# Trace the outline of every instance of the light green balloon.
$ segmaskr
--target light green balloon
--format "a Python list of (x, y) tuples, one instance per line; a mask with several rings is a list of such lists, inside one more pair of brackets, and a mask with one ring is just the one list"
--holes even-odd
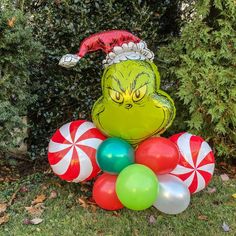
[(157, 178), (153, 171), (147, 167), (143, 165), (138, 164), (134, 164), (127, 167), (121, 171), (117, 179), (116, 184), (116, 192), (119, 199), (124, 206), (130, 209), (135, 210), (144, 210), (152, 206), (156, 199), (158, 195), (159, 190), (159, 186)]

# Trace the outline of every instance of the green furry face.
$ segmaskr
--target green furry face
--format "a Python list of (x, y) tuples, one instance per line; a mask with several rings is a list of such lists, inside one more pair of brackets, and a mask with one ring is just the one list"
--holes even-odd
[(105, 70), (102, 79), (102, 88), (103, 94), (94, 105), (92, 113), (93, 121), (97, 127), (109, 136), (122, 138), (131, 143), (135, 144), (155, 134), (162, 133), (171, 123), (174, 117), (175, 111), (174, 105), (172, 99), (165, 93), (159, 89), (160, 83), (160, 78), (156, 67), (152, 62), (142, 61), (128, 60), (110, 66)]
[(151, 66), (145, 63), (139, 62), (138, 64), (136, 61), (137, 66), (135, 66), (135, 70), (130, 69), (133, 67), (134, 69), (133, 60), (131, 66), (130, 63), (123, 63), (111, 66), (105, 71), (102, 82), (102, 86), (104, 94), (104, 99), (110, 102), (115, 102), (118, 106), (123, 106), (128, 109), (130, 109), (134, 106), (138, 106), (144, 103), (148, 97), (148, 94), (155, 92), (154, 88), (156, 83), (155, 79), (155, 75), (152, 70)]

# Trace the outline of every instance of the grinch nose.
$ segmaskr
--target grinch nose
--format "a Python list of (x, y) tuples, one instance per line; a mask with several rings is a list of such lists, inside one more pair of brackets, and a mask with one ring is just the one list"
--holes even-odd
[(129, 103), (125, 105), (125, 108), (128, 109), (132, 108), (133, 105)]

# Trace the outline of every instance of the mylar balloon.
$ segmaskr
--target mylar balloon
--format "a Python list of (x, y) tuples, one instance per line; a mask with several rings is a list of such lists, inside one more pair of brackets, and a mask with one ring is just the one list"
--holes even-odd
[(95, 127), (93, 123), (83, 120), (78, 120), (66, 124), (61, 127), (53, 136), (50, 141), (48, 149), (48, 159), (52, 169), (54, 173), (64, 180), (70, 181), (77, 182), (88, 180), (94, 177), (100, 172), (100, 168), (98, 166), (96, 162), (96, 151), (99, 145), (105, 140), (105, 136)]
[(179, 151), (177, 145), (168, 139), (161, 137), (153, 137), (144, 141), (140, 144), (139, 145), (135, 152), (135, 162), (141, 164), (148, 166), (151, 169), (157, 174), (166, 174), (173, 170), (177, 165), (179, 161)]
[(129, 165), (134, 163), (134, 151), (131, 145), (125, 141), (118, 138), (109, 138), (103, 142), (99, 147), (97, 151), (96, 159), (99, 166), (104, 172), (107, 172), (113, 174), (117, 174), (123, 169)]
[(155, 207), (162, 212), (168, 214), (178, 214), (184, 211), (188, 206), (190, 202), (190, 193), (188, 189), (182, 181), (176, 177), (172, 175), (168, 174), (164, 175), (162, 175), (158, 176), (159, 186), (159, 194), (155, 203), (154, 204)]
[(117, 176), (104, 173), (96, 179), (96, 180), (93, 187), (93, 198), (98, 206), (104, 209), (109, 210), (118, 210), (123, 208), (124, 207), (118, 198), (116, 193), (115, 188), (116, 184)]
[(206, 141), (200, 137), (184, 132), (186, 133), (180, 133), (172, 136), (170, 139), (177, 144), (180, 151), (180, 159), (177, 166), (171, 173), (181, 179), (186, 185), (189, 189), (191, 193), (195, 193), (200, 191), (206, 187), (210, 181), (213, 175), (215, 163), (214, 155), (212, 150)]
[(116, 191), (119, 199), (124, 206), (130, 209), (135, 210), (143, 210), (149, 208), (153, 204), (157, 197), (158, 193), (158, 183), (156, 175), (148, 167), (141, 165), (137, 164), (133, 164), (125, 168), (119, 175), (117, 179), (116, 186)]
[(164, 92), (160, 88), (160, 78), (158, 70), (153, 62), (154, 54), (147, 47), (146, 43), (130, 33), (126, 31), (118, 30), (103, 32), (92, 35), (87, 38), (81, 43), (79, 51), (75, 54), (68, 54), (62, 57), (59, 63), (60, 65), (68, 68), (76, 65), (77, 62), (88, 53), (101, 49), (107, 54), (106, 58), (103, 62), (106, 68), (103, 74), (102, 81), (102, 95), (93, 106), (92, 115), (93, 121), (100, 130), (108, 136), (121, 138), (133, 144), (136, 144), (145, 139), (155, 134), (163, 133), (171, 124), (175, 115), (175, 109), (173, 100)]
[(173, 102), (171, 98), (159, 88), (160, 82), (160, 77), (156, 67), (151, 61), (145, 61), (127, 60), (109, 66), (105, 71), (102, 78), (102, 85), (103, 94), (93, 106), (92, 115), (93, 121), (100, 130), (108, 136), (112, 136), (119, 137), (133, 144), (136, 144), (145, 139), (155, 134), (164, 132), (171, 123), (174, 117), (175, 111)]

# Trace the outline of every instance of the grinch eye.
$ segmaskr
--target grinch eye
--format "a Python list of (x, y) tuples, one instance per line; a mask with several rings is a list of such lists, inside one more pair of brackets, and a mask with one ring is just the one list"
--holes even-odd
[(109, 89), (109, 94), (113, 101), (120, 104), (123, 103), (123, 97), (121, 93), (112, 89)]
[(145, 85), (141, 87), (140, 88), (135, 90), (132, 97), (133, 101), (136, 102), (140, 101), (145, 95), (147, 91), (147, 85)]

